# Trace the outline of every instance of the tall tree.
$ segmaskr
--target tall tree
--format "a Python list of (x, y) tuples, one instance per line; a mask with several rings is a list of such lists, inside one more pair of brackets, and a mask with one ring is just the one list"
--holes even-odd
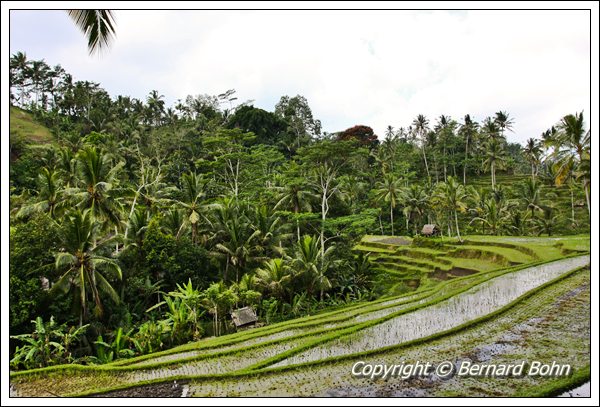
[(465, 143), (465, 153), (463, 163), (463, 185), (466, 185), (467, 164), (469, 159), (469, 144), (473, 141), (476, 136), (478, 128), (478, 123), (472, 120), (469, 114), (464, 116), (464, 123), (460, 126), (459, 133), (463, 138)]
[(117, 227), (120, 223), (121, 209), (117, 194), (116, 187), (118, 183), (118, 174), (124, 165), (124, 161), (113, 166), (108, 155), (101, 150), (95, 147), (86, 147), (77, 154), (76, 159), (76, 166), (78, 177), (78, 187), (65, 190), (74, 197), (80, 207), (90, 209), (95, 217), (101, 221), (105, 219)]
[(421, 149), (424, 161), (428, 179), (431, 180), (427, 158), (425, 149), (426, 147), (426, 134), (428, 133), (429, 129), (428, 125), (429, 123), (428, 119), (423, 115), (419, 114), (413, 122), (414, 130), (416, 132), (417, 136), (420, 140)]
[(100, 290), (106, 293), (115, 303), (119, 303), (119, 296), (109, 282), (100, 270), (111, 272), (120, 280), (122, 275), (121, 270), (116, 260), (100, 255), (112, 239), (98, 240), (98, 226), (90, 209), (82, 211), (77, 210), (67, 216), (64, 222), (62, 238), (62, 250), (56, 254), (56, 268), (65, 272), (53, 286), (49, 293), (53, 294), (60, 290), (65, 292), (75, 288), (79, 293), (79, 302), (80, 308), (79, 323), (80, 327), (87, 318), (88, 300), (90, 296), (95, 304), (96, 315), (101, 316), (103, 312)]
[(555, 183), (558, 186), (562, 185), (568, 178), (570, 171), (574, 170), (577, 177), (581, 180), (586, 197), (586, 201), (588, 209), (588, 213), (591, 214), (589, 192), (590, 188), (591, 154), (591, 133), (589, 129), (586, 133), (583, 112), (573, 115), (571, 114), (564, 116), (558, 126), (558, 132), (555, 143), (556, 147), (554, 155), (557, 161), (555, 165), (557, 170)]
[(309, 106), (307, 99), (300, 95), (294, 97), (282, 96), (280, 100), (275, 107), (274, 113), (284, 119), (288, 124), (289, 132), (296, 137), (296, 149), (300, 148), (303, 143), (321, 134), (321, 122), (313, 117), (313, 113)]
[(485, 144), (485, 159), (483, 165), (485, 170), (489, 170), (491, 174), (491, 179), (492, 189), (495, 190), (496, 188), (496, 169), (503, 168), (506, 161), (506, 157), (502, 142), (495, 138), (489, 138)]
[(182, 186), (179, 194), (180, 198), (176, 202), (176, 207), (183, 209), (186, 215), (185, 222), (191, 225), (192, 235), (192, 241), (195, 245), (200, 243), (199, 229), (203, 216), (205, 216), (208, 207), (205, 202), (206, 194), (206, 190), (208, 182), (203, 176), (193, 173), (183, 174), (181, 181)]
[(439, 184), (439, 189), (438, 196), (441, 201), (443, 206), (447, 208), (454, 216), (455, 225), (458, 239), (462, 241), (460, 233), (458, 218), (458, 212), (464, 212), (467, 208), (466, 199), (467, 201), (467, 193), (464, 186), (458, 182), (453, 177), (449, 176), (447, 182)]
[(415, 236), (417, 233), (417, 228), (428, 209), (430, 204), (429, 199), (429, 195), (427, 189), (418, 183), (414, 183), (407, 188), (401, 190), (400, 200), (403, 207), (404, 207), (403, 211), (406, 219), (407, 227), (407, 232), (409, 222), (413, 222), (413, 232)]
[(526, 143), (525, 147), (523, 147), (523, 153), (526, 159), (531, 165), (531, 173), (532, 181), (535, 181), (535, 176), (537, 172), (537, 168), (540, 163), (541, 153), (542, 153), (540, 144), (537, 140), (533, 138), (529, 138)]
[(380, 201), (384, 201), (390, 204), (390, 219), (392, 236), (394, 236), (394, 219), (393, 212), (400, 198), (401, 190), (401, 179), (397, 177), (392, 174), (386, 174), (383, 181), (377, 183), (375, 192), (376, 194), (376, 200)]

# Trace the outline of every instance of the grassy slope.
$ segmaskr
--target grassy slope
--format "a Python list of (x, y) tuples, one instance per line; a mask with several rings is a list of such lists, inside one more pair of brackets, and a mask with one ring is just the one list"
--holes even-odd
[(10, 131), (11, 139), (14, 137), (28, 143), (35, 144), (44, 144), (53, 141), (53, 136), (49, 129), (35, 121), (31, 114), (17, 107), (11, 106), (10, 109)]

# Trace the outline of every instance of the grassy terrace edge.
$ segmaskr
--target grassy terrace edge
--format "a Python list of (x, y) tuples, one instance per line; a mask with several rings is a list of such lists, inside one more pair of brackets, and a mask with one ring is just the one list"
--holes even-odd
[[(256, 370), (278, 362), (312, 347), (346, 336), (402, 315), (425, 307), (434, 305), (499, 276), (524, 269), (580, 256), (582, 254), (575, 254), (561, 259), (557, 259), (513, 266), (498, 270), (483, 272), (473, 275), (456, 278), (442, 282), (438, 286), (423, 291), (419, 294), (429, 294), (406, 302), (409, 304), (436, 294), (448, 285), (453, 283), (471, 279), (476, 280), (471, 283), (451, 291), (433, 300), (402, 309), (379, 318), (363, 322), (323, 336), (318, 335), (331, 330), (326, 328), (313, 332), (309, 332), (243, 347), (210, 354), (148, 364), (141, 366), (129, 366), (129, 364), (162, 356), (180, 353), (186, 351), (203, 350), (238, 343), (244, 340), (261, 337), (264, 332), (248, 337), (237, 338), (233, 341), (224, 341), (205, 347), (191, 347), (187, 344), (185, 349), (175, 348), (177, 351), (167, 353), (161, 352), (145, 355), (144, 359), (138, 359), (125, 365), (88, 365), (68, 364), (9, 373), (11, 378), (27, 376), (37, 376), (44, 373), (87, 371), (85, 372), (121, 372), (141, 370), (163, 367), (228, 355), (233, 355), (249, 350), (310, 336), (316, 336), (316, 339), (301, 346), (287, 351), (241, 370)], [(401, 304), (395, 303), (386, 305), (382, 307), (375, 307), (378, 303), (393, 300), (389, 298), (379, 299), (369, 304), (360, 304), (367, 308), (356, 315), (393, 307)], [(356, 316), (352, 315), (347, 317), (334, 320), (312, 321), (308, 325), (294, 326), (294, 328), (308, 327), (326, 323), (343, 321)], [(269, 331), (265, 334), (279, 333), (287, 327), (278, 327), (277, 331)], [(408, 296), (415, 295), (414, 292), (394, 298), (399, 299)], [(346, 309), (334, 312), (350, 311)]]
[[(575, 273), (589, 268), (589, 266), (583, 266), (567, 271), (558, 277), (539, 286), (527, 292), (520, 297), (495, 311), (445, 331), (399, 344), (372, 350), (334, 357), (287, 366), (272, 368), (266, 368), (250, 367), (229, 373), (205, 375), (181, 375), (164, 378), (142, 381), (99, 389), (93, 389), (86, 391), (66, 394), (70, 397), (79, 397), (106, 393), (114, 391), (168, 382), (173, 380), (188, 381), (208, 381), (218, 379), (249, 377), (254, 377), (258, 375), (268, 375), (288, 371), (300, 370), (309, 367), (319, 366), (362, 357), (383, 354), (393, 351), (418, 345), (428, 341), (445, 337), (464, 329), (474, 327), (491, 319), (505, 313), (532, 296), (539, 293), (545, 289), (566, 279)], [(572, 388), (575, 383), (585, 382), (589, 375), (580, 377), (575, 381), (568, 377), (560, 386), (554, 382), (552, 388), (539, 388), (539, 394), (559, 393), (568, 387)]]

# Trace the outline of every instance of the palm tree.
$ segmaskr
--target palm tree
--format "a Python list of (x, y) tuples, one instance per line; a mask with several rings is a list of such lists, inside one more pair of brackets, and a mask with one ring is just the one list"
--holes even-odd
[(535, 219), (535, 210), (541, 211), (541, 200), (540, 193), (541, 189), (535, 180), (531, 179), (527, 179), (522, 183), (517, 185), (517, 196), (519, 200), (524, 206), (527, 210), (531, 211), (531, 218)]
[(462, 243), (458, 220), (458, 212), (465, 212), (467, 208), (466, 202), (467, 194), (464, 185), (459, 183), (450, 175), (447, 182), (441, 183), (439, 187), (438, 196), (442, 203), (442, 205), (453, 213), (458, 238)]
[(38, 193), (36, 202), (22, 206), (17, 213), (17, 218), (27, 217), (34, 213), (44, 212), (49, 214), (52, 218), (56, 218), (58, 209), (61, 205), (61, 199), (62, 195), (61, 186), (61, 180), (59, 179), (59, 175), (56, 171), (43, 167), (38, 175)]
[(331, 287), (331, 283), (326, 275), (329, 265), (326, 260), (334, 249), (331, 245), (324, 253), (320, 248), (320, 238), (311, 236), (304, 236), (296, 245), (295, 257), (292, 261), (292, 265), (300, 276), (305, 276), (308, 281), (307, 291), (312, 294), (314, 289), (320, 290), (320, 299), (323, 299), (323, 292)]
[(191, 225), (192, 235), (192, 241), (195, 245), (199, 243), (199, 227), (201, 219), (208, 207), (204, 202), (206, 195), (206, 189), (208, 182), (204, 179), (202, 175), (198, 175), (191, 171), (189, 174), (183, 174), (181, 180), (182, 186), (180, 192), (180, 197), (175, 206), (184, 210), (186, 215), (185, 219), (186, 223)]
[(225, 268), (223, 276), (223, 281), (227, 281), (229, 266), (234, 267), (236, 274), (235, 282), (239, 283), (240, 271), (244, 270), (249, 262), (255, 261), (259, 259), (256, 249), (255, 241), (261, 232), (254, 230), (245, 214), (238, 212), (237, 207), (233, 207), (235, 215), (231, 216), (224, 214), (227, 210), (227, 204), (221, 205), (217, 212), (221, 212), (216, 226), (217, 232), (213, 239), (220, 241), (213, 246), (215, 250), (211, 251), (211, 255), (225, 260)]
[(502, 142), (494, 138), (489, 138), (485, 145), (485, 155), (486, 159), (484, 161), (483, 166), (486, 171), (489, 170), (491, 173), (491, 177), (492, 189), (495, 190), (496, 188), (496, 180), (495, 173), (497, 168), (503, 168), (506, 161), (506, 157)]
[(392, 174), (386, 174), (383, 181), (377, 183), (375, 193), (375, 199), (378, 201), (382, 201), (389, 202), (390, 206), (390, 210), (391, 228), (392, 236), (394, 236), (394, 222), (393, 211), (397, 204), (399, 199), (401, 188), (401, 179), (396, 177)]
[[(11, 56), (9, 64), (10, 70), (10, 86), (16, 86), (19, 90), (19, 95), (17, 99), (18, 103), (22, 106), (26, 105), (25, 104), (26, 90), (27, 85), (26, 82), (26, 73), (28, 70), (29, 62), (25, 53), (21, 52), (17, 52)], [(12, 97), (12, 91), (11, 94)]]
[(469, 154), (469, 143), (472, 142), (477, 132), (478, 124), (472, 120), (468, 113), (464, 118), (464, 123), (460, 126), (459, 133), (465, 140), (465, 154), (463, 164), (463, 185), (466, 185), (466, 173), (467, 165)]
[(287, 226), (281, 222), (281, 217), (270, 214), (266, 206), (263, 205), (249, 211), (250, 220), (250, 226), (256, 234), (255, 239), (256, 245), (255, 249), (257, 253), (264, 257), (270, 257), (274, 254), (282, 255), (284, 251), (282, 244), (283, 241), (290, 239), (291, 234), (285, 232)]
[(430, 174), (428, 166), (427, 159), (425, 151), (426, 139), (426, 135), (429, 130), (428, 126), (429, 122), (427, 118), (423, 115), (419, 114), (413, 122), (414, 129), (421, 141), (421, 148), (426, 169), (428, 179), (430, 179)]
[(412, 221), (414, 229), (414, 234), (416, 235), (418, 231), (416, 226), (420, 223), (423, 216), (429, 207), (429, 197), (427, 189), (417, 183), (413, 183), (409, 187), (402, 190), (400, 199), (404, 208), (403, 212), (405, 216), (408, 230), (409, 221)]
[(492, 235), (496, 235), (505, 224), (510, 221), (510, 207), (503, 201), (498, 202), (497, 200), (492, 197), (486, 199), (481, 216), (478, 216), (471, 219), (470, 223), (477, 221), (479, 221), (488, 226)]
[(79, 326), (83, 326), (83, 322), (87, 317), (87, 304), (89, 295), (94, 302), (97, 315), (102, 316), (103, 309), (99, 290), (105, 292), (115, 303), (119, 304), (119, 296), (100, 270), (103, 269), (114, 274), (118, 279), (122, 279), (122, 272), (117, 262), (113, 259), (100, 255), (112, 238), (97, 242), (98, 225), (90, 208), (83, 211), (76, 210), (67, 216), (63, 225), (63, 233), (62, 250), (56, 254), (55, 266), (57, 270), (66, 270), (50, 290), (51, 295), (60, 289), (64, 292), (74, 289), (79, 290), (80, 306)]
[(449, 116), (441, 115), (438, 120), (438, 122), (435, 127), (435, 130), (438, 136), (438, 140), (442, 145), (442, 154), (444, 169), (444, 181), (448, 180), (447, 179), (447, 146), (451, 141), (454, 134), (454, 130), (456, 126), (456, 122), (452, 120)]
[(551, 236), (554, 230), (558, 225), (561, 219), (560, 214), (555, 214), (555, 208), (551, 206), (544, 206), (542, 209), (543, 213), (542, 217), (534, 219), (538, 235), (545, 233), (549, 236)]
[(263, 267), (256, 269), (255, 274), (253, 278), (253, 282), (256, 286), (261, 287), (263, 291), (279, 299), (283, 300), (284, 298), (292, 277), (288, 266), (283, 259), (271, 259), (263, 263)]
[(496, 112), (494, 120), (500, 131), (500, 136), (504, 139), (504, 131), (507, 130), (512, 131), (513, 125), (514, 125), (514, 121), (507, 112), (501, 111)]
[(574, 115), (570, 114), (563, 117), (558, 127), (558, 133), (555, 142), (556, 149), (554, 155), (557, 160), (555, 165), (556, 169), (556, 177), (555, 182), (557, 186), (562, 185), (568, 178), (570, 172), (573, 171), (582, 181), (583, 187), (586, 197), (586, 201), (589, 213), (591, 214), (589, 193), (591, 173), (591, 134), (590, 130), (585, 131), (585, 126), (583, 112)]
[(163, 99), (165, 95), (160, 95), (157, 90), (152, 90), (147, 98), (148, 114), (151, 120), (156, 127), (160, 124), (161, 118), (164, 112), (164, 105), (165, 103)]
[[(273, 210), (283, 209), (281, 208), (291, 209), (293, 213), (297, 215), (301, 212), (312, 212), (312, 207), (311, 202), (318, 200), (317, 194), (310, 190), (307, 184), (300, 178), (295, 178), (287, 182), (284, 187), (273, 187), (278, 193), (277, 199), (278, 200)], [(296, 221), (297, 237), (298, 242), (300, 239), (300, 226), (298, 218)]]
[(117, 199), (115, 196), (115, 188), (117, 181), (117, 174), (124, 165), (123, 161), (114, 166), (111, 165), (109, 157), (100, 150), (95, 147), (87, 147), (78, 153), (76, 159), (76, 167), (79, 179), (78, 181), (79, 187), (67, 189), (66, 192), (74, 197), (80, 207), (91, 210), (95, 218), (102, 220), (106, 220), (116, 226), (120, 223), (120, 207)]
[(523, 149), (523, 153), (526, 159), (531, 165), (531, 169), (532, 181), (535, 181), (535, 176), (537, 172), (537, 167), (540, 163), (540, 159), (542, 151), (540, 144), (537, 140), (533, 138), (529, 138), (526, 143), (525, 147)]
[(112, 10), (88, 10), (68, 10), (69, 15), (88, 40), (88, 49), (90, 54), (101, 51), (109, 46), (115, 34), (114, 22), (115, 18)]

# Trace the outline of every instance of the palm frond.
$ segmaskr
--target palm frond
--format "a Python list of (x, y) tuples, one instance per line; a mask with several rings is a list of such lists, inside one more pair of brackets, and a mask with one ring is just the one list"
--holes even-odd
[(115, 21), (113, 12), (110, 10), (89, 10), (68, 10), (68, 13), (78, 27), (88, 39), (88, 49), (90, 54), (93, 54), (108, 47), (111, 43), (115, 35)]

